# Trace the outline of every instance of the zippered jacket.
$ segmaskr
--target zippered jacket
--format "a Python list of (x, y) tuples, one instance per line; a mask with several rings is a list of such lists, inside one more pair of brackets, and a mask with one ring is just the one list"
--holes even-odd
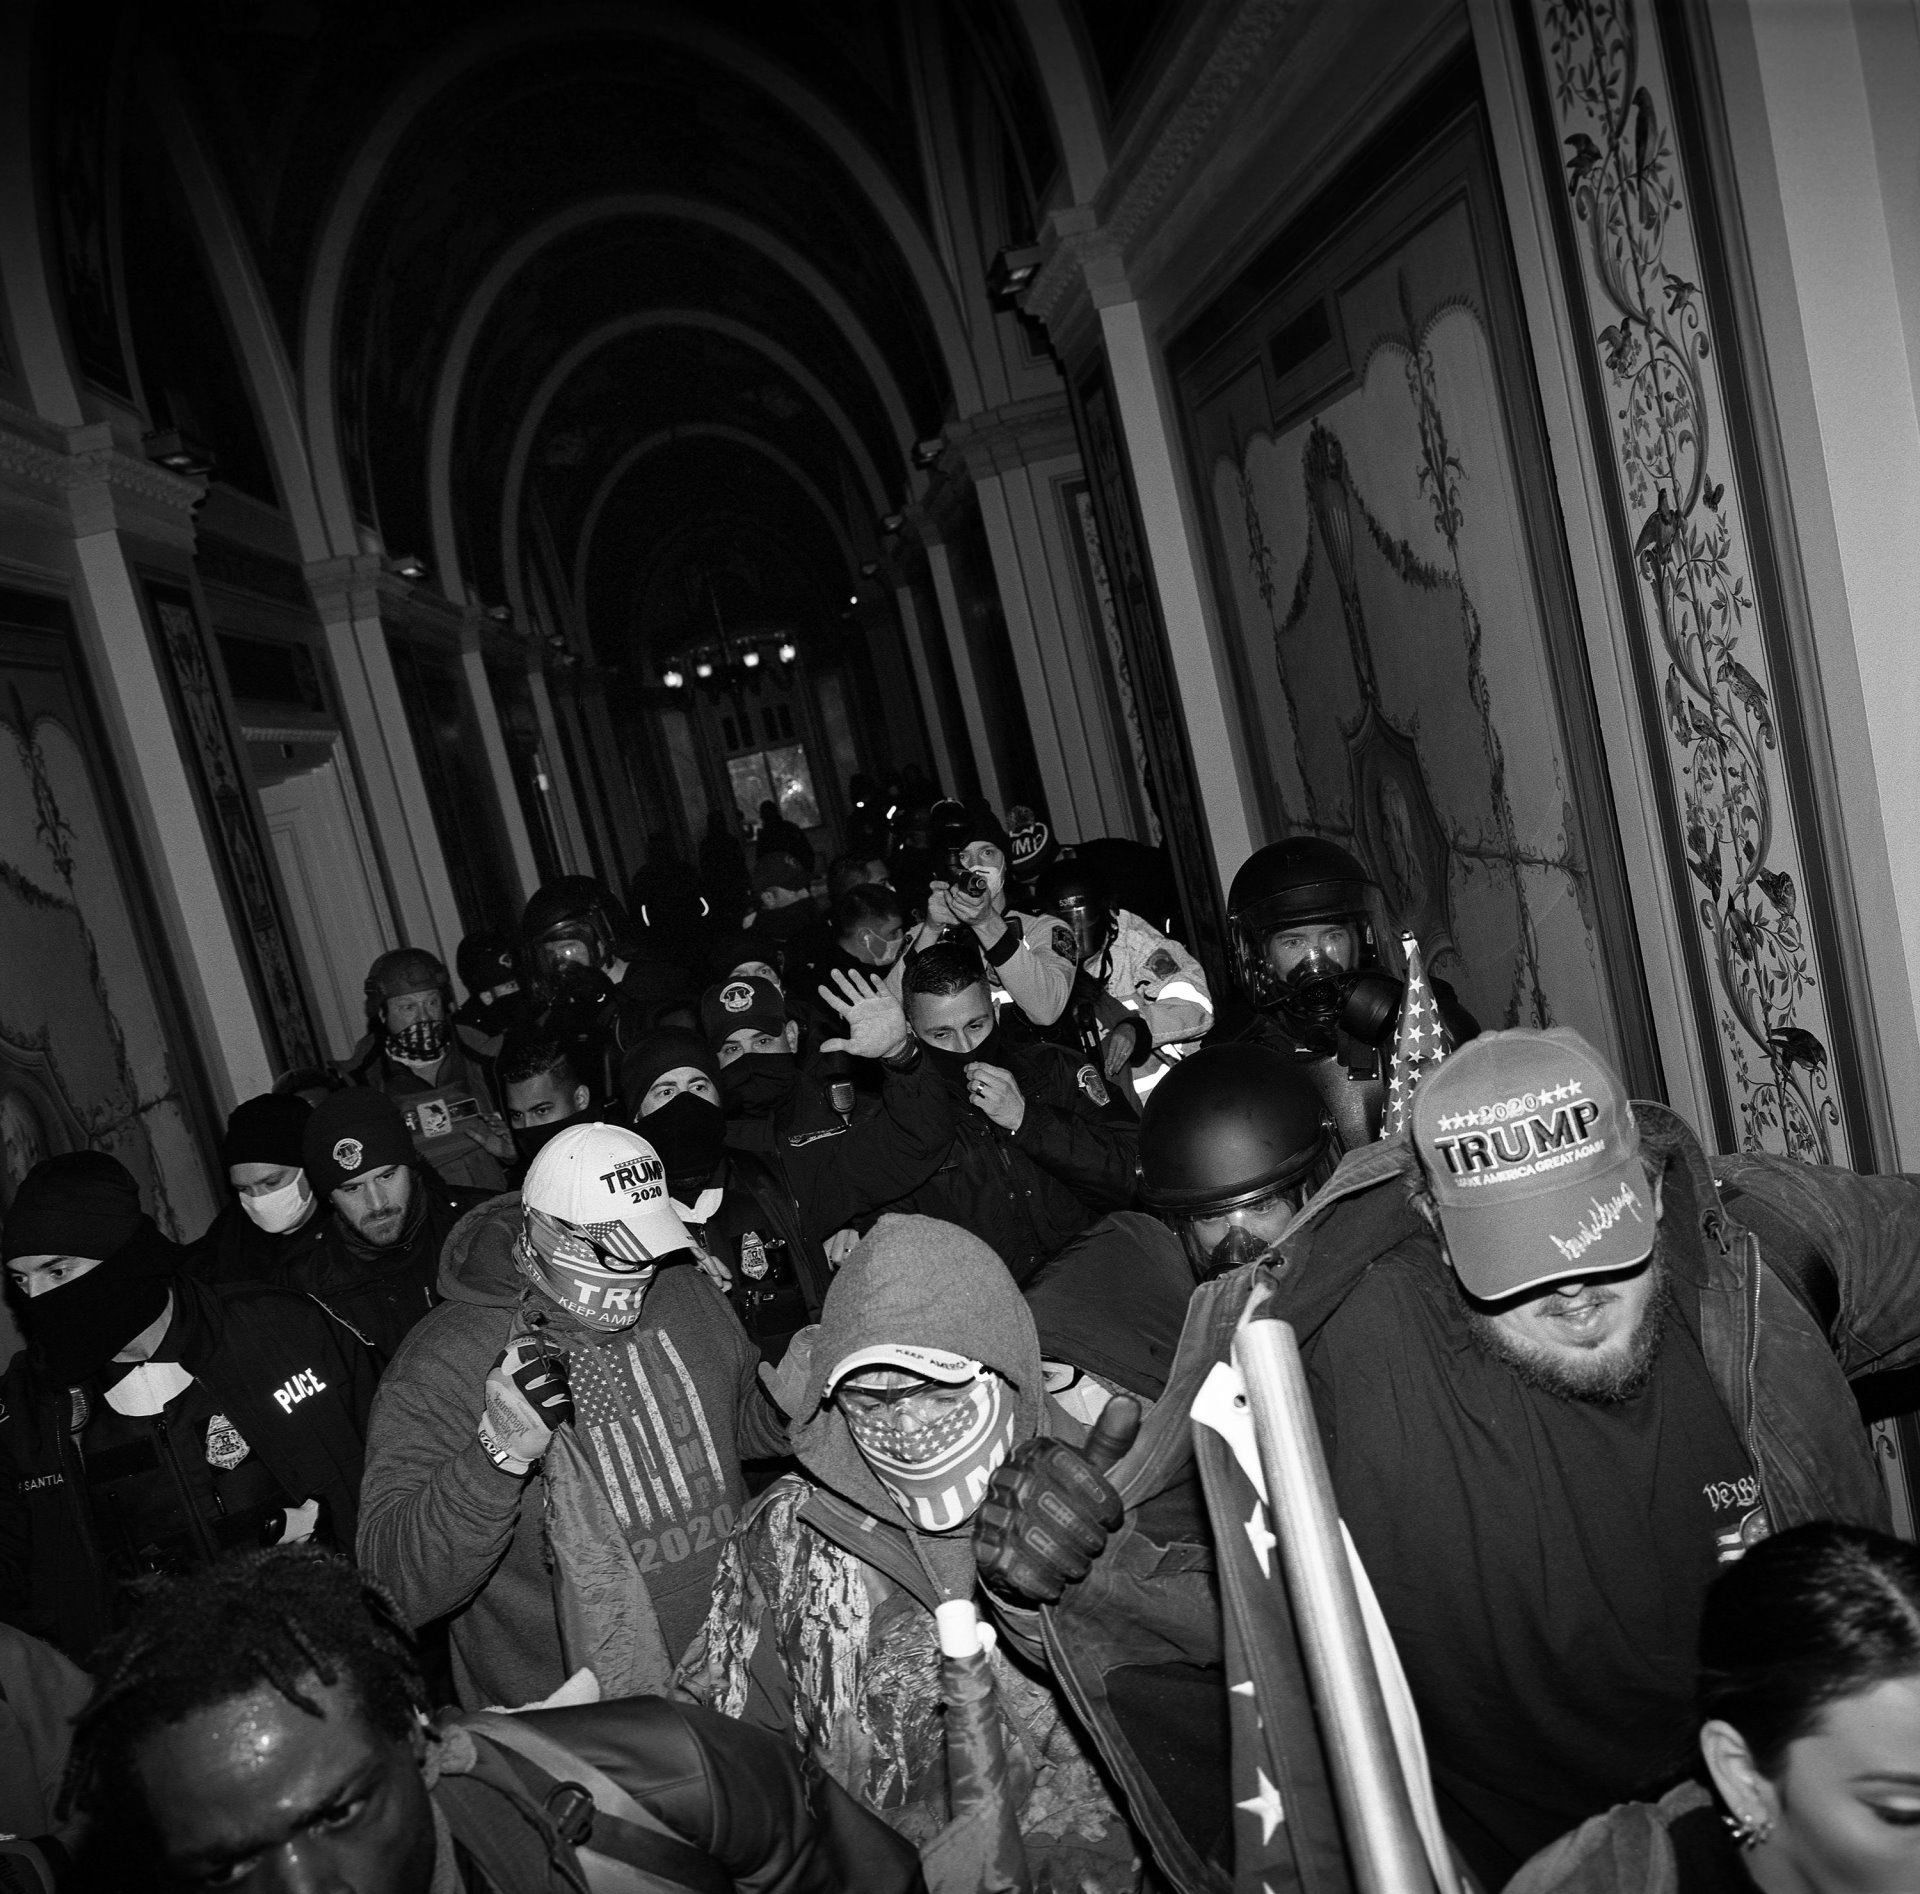
[[(229, 1548), (245, 1507), (229, 1508), (229, 1493), (257, 1505), (267, 1475), (287, 1503), (319, 1499), (330, 1537), (350, 1548), (355, 1530), (367, 1421), (377, 1375), (375, 1357), (353, 1333), (314, 1298), (252, 1283), (212, 1287), (182, 1275), (172, 1281), (177, 1311), (164, 1346), (196, 1381), (152, 1422), (130, 1421), (108, 1408), (96, 1386), (69, 1389), (52, 1382), (30, 1349), (15, 1358), (0, 1381), (0, 1618), (54, 1644), (81, 1663), (113, 1624), (126, 1553), (90, 1491), (89, 1461), (101, 1477), (166, 1476), (160, 1491), (177, 1499), (178, 1518), (161, 1521), (167, 1544), (184, 1546), (189, 1562), (205, 1562)], [(91, 1449), (111, 1438), (115, 1451), (111, 1462)], [(191, 1413), (190, 1429), (168, 1420)]]
[[(442, 1303), (411, 1331), (383, 1379), (372, 1415), (358, 1546), (360, 1562), (392, 1590), (414, 1625), (449, 1617), (454, 1679), (463, 1706), (517, 1705), (549, 1696), (567, 1677), (549, 1530), (549, 1467), (518, 1476), (495, 1467), (476, 1435), (488, 1372), (512, 1338), (536, 1333), (551, 1352), (567, 1355), (576, 1408), (573, 1432), (603, 1485), (602, 1510), (630, 1540), (631, 1560), (617, 1554), (602, 1562), (610, 1588), (635, 1569), (644, 1576), (641, 1603), (711, 1565), (745, 1498), (740, 1460), (785, 1452), (785, 1426), (758, 1384), (758, 1354), (717, 1288), (690, 1263), (663, 1267), (647, 1290), (639, 1323), (614, 1333), (588, 1330), (529, 1287), (511, 1258), (522, 1220), (519, 1193), (508, 1193), (469, 1212), (447, 1240), (439, 1266)], [(664, 1622), (670, 1662), (686, 1641)]]
[[(1263, 1312), (1291, 1323), (1304, 1348), (1379, 1259), (1426, 1251), (1435, 1270), (1449, 1267), (1413, 1199), (1418, 1162), (1405, 1139), (1354, 1150), (1284, 1238), (1280, 1265), (1231, 1273), (1195, 1293), (1165, 1393), (1112, 1478), (1127, 1514), (1086, 1579), (1037, 1614), (1005, 1610), (1002, 1628), (1031, 1652), (1040, 1648), (1097, 1741), (1164, 1873), (1183, 1894), (1222, 1894), (1233, 1884), (1192, 1783), (1227, 1780), (1223, 1719), (1212, 1706), (1223, 1688), (1221, 1606), (1192, 1445), (1191, 1403), (1214, 1363), (1228, 1360), (1233, 1332), (1256, 1288), (1270, 1295)], [(1920, 1179), (1866, 1175), (1757, 1154), (1709, 1159), (1690, 1128), (1663, 1105), (1634, 1102), (1645, 1155), (1662, 1166), (1662, 1242), (1676, 1279), (1698, 1291), (1701, 1349), (1714, 1386), (1745, 1443), (1774, 1529), (1825, 1517), (1889, 1530), (1889, 1503), (1848, 1379), (1920, 1359)], [(1173, 1709), (1191, 1698), (1196, 1714), (1176, 1730)]]
[(1026, 1100), (1020, 1128), (1011, 1134), (971, 1105), (956, 1105), (949, 1154), (929, 1178), (891, 1206), (955, 1223), (986, 1241), (1021, 1283), (1104, 1211), (1126, 1208), (1133, 1200), (1137, 1178), (1138, 1126), (1112, 1099), (1107, 1083), (1088, 1060), (1054, 1045), (1007, 1043), (1005, 1059)]

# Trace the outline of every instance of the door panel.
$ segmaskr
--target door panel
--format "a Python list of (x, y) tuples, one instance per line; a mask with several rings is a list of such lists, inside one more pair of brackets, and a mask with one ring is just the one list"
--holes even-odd
[(330, 1057), (344, 1060), (365, 1031), (363, 985), (368, 967), (391, 943), (371, 861), (363, 851), (335, 759), (262, 788), (261, 803), (287, 895), (292, 930), (316, 998)]

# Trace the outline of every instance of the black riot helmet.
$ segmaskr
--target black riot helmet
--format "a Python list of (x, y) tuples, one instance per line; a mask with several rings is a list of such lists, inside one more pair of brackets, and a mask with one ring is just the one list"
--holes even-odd
[(1103, 879), (1089, 866), (1073, 859), (1060, 860), (1040, 878), (1038, 897), (1039, 910), (1059, 917), (1073, 932), (1076, 959), (1082, 963), (1102, 952), (1115, 935), (1116, 923), (1114, 908)]
[(522, 936), (531, 971), (538, 986), (549, 991), (577, 969), (602, 974), (610, 962), (631, 957), (624, 914), (606, 885), (592, 876), (562, 876), (543, 885), (528, 902), (522, 921)]
[[(1380, 891), (1359, 861), (1347, 851), (1322, 837), (1292, 836), (1258, 850), (1238, 870), (1228, 894), (1229, 923), (1238, 973), (1247, 998), (1259, 1008), (1273, 1007), (1312, 1030), (1331, 1032), (1358, 975), (1379, 965), (1371, 913)], [(1316, 945), (1283, 971), (1269, 949), (1287, 931), (1312, 927), (1349, 929), (1351, 943), (1345, 955)]]
[(1306, 1199), (1333, 1172), (1341, 1153), (1341, 1141), (1317, 1089), (1298, 1063), (1268, 1045), (1232, 1043), (1204, 1048), (1178, 1063), (1154, 1089), (1143, 1111), (1139, 1136), (1140, 1196), (1180, 1234), (1197, 1278), (1203, 1281), (1265, 1254)]
[(503, 988), (511, 992), (517, 988), (520, 973), (514, 936), (505, 929), (487, 929), (468, 934), (460, 942), (456, 957), (456, 967), (462, 986), (470, 996)]

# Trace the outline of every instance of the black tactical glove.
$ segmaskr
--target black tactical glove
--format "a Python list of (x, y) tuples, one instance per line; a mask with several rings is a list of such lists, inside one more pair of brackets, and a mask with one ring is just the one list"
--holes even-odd
[(994, 1474), (973, 1528), (975, 1560), (985, 1582), (996, 1593), (1024, 1606), (1057, 1600), (1067, 1584), (1083, 1579), (1124, 1515), (1122, 1501), (1104, 1476), (1129, 1450), (1140, 1425), (1141, 1407), (1131, 1396), (1115, 1395), (1101, 1413), (1083, 1453), (1056, 1439), (1037, 1438), (1023, 1443)]

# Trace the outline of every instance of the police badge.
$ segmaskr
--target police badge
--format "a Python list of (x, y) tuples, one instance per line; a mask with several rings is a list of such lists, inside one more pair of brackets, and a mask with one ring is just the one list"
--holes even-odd
[(768, 1274), (768, 1262), (765, 1243), (757, 1231), (749, 1230), (741, 1237), (739, 1252), (742, 1273), (750, 1279), (757, 1281), (762, 1279)]
[(208, 1463), (220, 1471), (232, 1471), (250, 1455), (250, 1447), (237, 1427), (222, 1413), (215, 1413), (208, 1420), (205, 1452)]

